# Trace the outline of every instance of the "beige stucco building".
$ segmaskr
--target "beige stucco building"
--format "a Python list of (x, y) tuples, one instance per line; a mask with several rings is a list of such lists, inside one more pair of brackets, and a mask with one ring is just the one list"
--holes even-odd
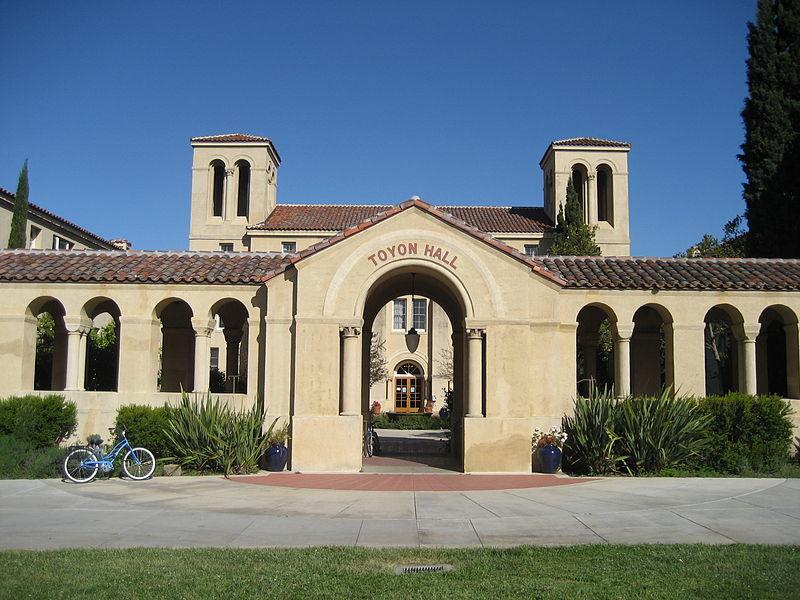
[[(120, 404), (175, 401), (181, 389), (208, 390), (215, 347), (219, 368), (236, 375), (240, 387), (223, 397), (242, 406), (264, 397), (270, 414), (292, 422), (291, 469), (306, 471), (356, 471), (361, 468), (363, 419), (372, 401), (380, 400), (385, 410), (419, 409), (420, 403), (449, 386), (454, 390), (456, 421), (453, 450), (458, 466), (469, 472), (517, 472), (531, 469), (530, 436), (533, 428), (558, 424), (578, 391), (592, 383), (612, 385), (618, 395), (658, 392), (664, 385), (696, 396), (719, 390), (777, 393), (790, 400), (800, 399), (800, 347), (797, 316), (800, 312), (800, 260), (643, 259), (629, 257), (627, 144), (585, 137), (552, 142), (542, 158), (544, 207), (435, 207), (417, 197), (392, 205), (283, 205), (276, 202), (279, 155), (267, 138), (237, 134), (193, 139), (192, 205), (189, 252), (78, 251), (0, 251), (0, 355), (11, 375), (0, 381), (0, 396), (46, 387), (61, 390), (78, 404), (81, 436), (110, 427)], [(549, 257), (553, 220), (571, 175), (578, 186), (588, 221), (596, 226), (603, 257)], [(109, 314), (118, 325), (117, 375), (112, 390), (87, 390), (87, 332), (98, 315)], [(36, 317), (46, 312), (54, 316), (57, 331), (49, 381), (36, 380)], [(387, 378), (369, 386), (370, 341), (375, 333), (386, 342)], [(723, 361), (709, 362), (705, 336), (710, 324), (724, 323), (728, 332)], [(418, 347), (407, 347), (407, 327), (420, 330)], [(411, 397), (409, 377), (421, 388), (421, 398)]]

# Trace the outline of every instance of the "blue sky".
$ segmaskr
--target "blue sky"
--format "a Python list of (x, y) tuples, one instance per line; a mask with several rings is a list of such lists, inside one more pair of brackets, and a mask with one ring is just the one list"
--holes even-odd
[(744, 138), (740, 112), (746, 92), (746, 22), (755, 16), (755, 0), (640, 2), (355, 2), (27, 3), (2, 0), (0, 76), (4, 84), (0, 102), (0, 186), (14, 191), (22, 161), (30, 160), (31, 200), (106, 237), (128, 237), (138, 249), (185, 249), (188, 237), (191, 153), (189, 136), (246, 131), (271, 137), (284, 160), (279, 172), (278, 202), (397, 203), (415, 194), (435, 204), (542, 205), (540, 158), (550, 140), (583, 135), (625, 140), (633, 144), (629, 162), (632, 254), (670, 256), (697, 241), (705, 231), (720, 234), (723, 223), (744, 210), (741, 166), (735, 157)]

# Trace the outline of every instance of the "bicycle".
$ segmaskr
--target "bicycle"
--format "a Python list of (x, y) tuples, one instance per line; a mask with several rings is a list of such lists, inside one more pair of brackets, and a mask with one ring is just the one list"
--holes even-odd
[(372, 424), (372, 420), (368, 415), (366, 423), (364, 439), (364, 453), (365, 457), (371, 457), (380, 453), (380, 449), (379, 438)]
[(125, 430), (122, 430), (122, 437), (108, 454), (103, 454), (99, 445), (93, 446), (82, 446), (74, 448), (68, 453), (63, 462), (63, 474), (69, 480), (75, 483), (86, 483), (92, 481), (100, 470), (107, 474), (113, 470), (115, 461), (123, 450), (128, 449), (122, 461), (122, 470), (127, 477), (134, 480), (144, 480), (150, 478), (155, 470), (156, 462), (153, 454), (148, 449), (141, 447), (134, 448), (127, 439)]

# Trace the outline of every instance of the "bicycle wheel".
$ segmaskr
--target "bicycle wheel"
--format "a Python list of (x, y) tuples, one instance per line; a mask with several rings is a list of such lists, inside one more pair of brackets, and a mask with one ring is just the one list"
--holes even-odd
[(368, 426), (366, 430), (365, 439), (365, 453), (367, 457), (372, 457), (374, 453), (373, 436), (373, 431), (371, 426)]
[(147, 448), (138, 447), (128, 451), (125, 456), (122, 463), (123, 472), (128, 477), (134, 480), (142, 480), (150, 478), (155, 470), (156, 462), (153, 454)]
[[(76, 448), (69, 453), (65, 458), (63, 464), (63, 473), (66, 478), (75, 483), (85, 483), (94, 479), (98, 472), (97, 457), (93, 452), (86, 448)], [(87, 460), (96, 463), (92, 465), (86, 465)]]

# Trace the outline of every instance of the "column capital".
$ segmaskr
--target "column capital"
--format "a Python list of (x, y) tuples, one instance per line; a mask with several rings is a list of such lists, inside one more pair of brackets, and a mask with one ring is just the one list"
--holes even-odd
[(227, 343), (236, 343), (240, 342), (243, 336), (243, 329), (233, 329), (223, 328), (223, 334), (225, 339)]
[(621, 326), (617, 323), (616, 332), (616, 337), (617, 341), (624, 342), (629, 342), (632, 336), (633, 330), (634, 329), (633, 325), (625, 325)]
[(734, 325), (732, 329), (736, 338), (745, 343), (754, 343), (761, 330), (761, 323), (752, 324), (754, 323), (740, 323)]
[(82, 317), (64, 317), (63, 321), (67, 333), (78, 333), (85, 334), (91, 329), (92, 321)]
[(467, 338), (473, 340), (478, 339), (482, 339), (486, 329), (474, 328), (466, 328), (466, 334)]
[(361, 335), (361, 328), (353, 326), (341, 326), (340, 329), (340, 333), (344, 338), (353, 337), (357, 337)]
[(191, 323), (196, 336), (209, 337), (214, 329), (215, 325), (215, 321), (202, 317), (191, 317)]

